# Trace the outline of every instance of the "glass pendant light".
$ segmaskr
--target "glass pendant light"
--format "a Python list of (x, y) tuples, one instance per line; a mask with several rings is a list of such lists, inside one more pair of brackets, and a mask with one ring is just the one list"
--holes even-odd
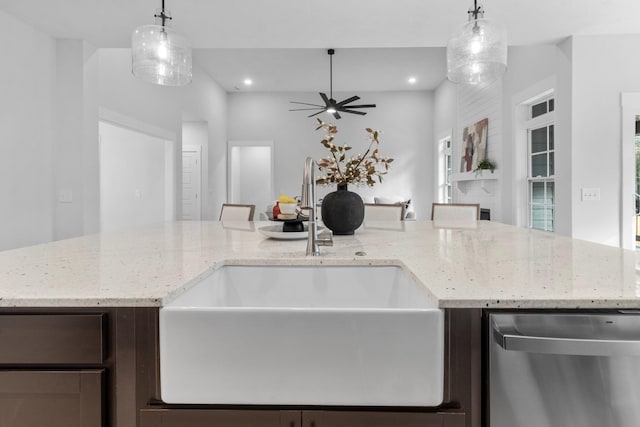
[(144, 25), (135, 29), (132, 35), (132, 72), (135, 77), (154, 84), (170, 86), (181, 86), (190, 83), (192, 79), (192, 51), (189, 41), (181, 34), (170, 28), (171, 14), (164, 7), (164, 0), (162, 0), (162, 8), (157, 10), (155, 15), (156, 21), (155, 25)]
[(476, 5), (478, 0), (474, 0), (474, 8), (469, 10), (469, 22), (465, 24), (461, 31), (450, 39), (447, 46), (447, 57), (448, 79), (455, 83), (477, 84), (490, 82), (496, 80), (505, 72), (507, 64), (507, 39), (506, 28), (502, 25), (484, 19), (484, 11), (481, 6)]

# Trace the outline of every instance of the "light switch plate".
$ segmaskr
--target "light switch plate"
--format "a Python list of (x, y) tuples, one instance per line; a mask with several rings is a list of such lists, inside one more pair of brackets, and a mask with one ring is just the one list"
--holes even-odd
[(600, 200), (600, 188), (582, 188), (581, 191), (581, 197), (582, 201), (596, 201)]

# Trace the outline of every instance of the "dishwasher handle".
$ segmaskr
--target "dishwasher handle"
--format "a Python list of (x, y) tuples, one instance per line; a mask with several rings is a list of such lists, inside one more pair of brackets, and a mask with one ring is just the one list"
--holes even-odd
[(494, 323), (493, 328), (494, 341), (498, 343), (504, 350), (534, 353), (562, 355), (607, 356), (613, 356), (640, 355), (640, 340), (601, 339), (565, 338), (522, 335), (514, 327), (502, 326)]

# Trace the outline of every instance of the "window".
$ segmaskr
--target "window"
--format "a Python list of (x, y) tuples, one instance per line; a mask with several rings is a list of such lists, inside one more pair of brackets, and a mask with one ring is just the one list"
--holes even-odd
[(528, 159), (529, 227), (547, 231), (554, 231), (555, 187), (555, 152), (554, 129), (554, 98), (535, 101), (529, 107), (530, 119), (527, 123)]
[(451, 137), (449, 136), (439, 141), (439, 179), (438, 198), (438, 202), (443, 203), (452, 203), (452, 183), (451, 179), (452, 165), (452, 158)]
[(555, 99), (551, 98), (532, 105), (530, 110), (531, 114), (531, 118), (535, 118), (546, 113), (554, 111), (554, 100)]

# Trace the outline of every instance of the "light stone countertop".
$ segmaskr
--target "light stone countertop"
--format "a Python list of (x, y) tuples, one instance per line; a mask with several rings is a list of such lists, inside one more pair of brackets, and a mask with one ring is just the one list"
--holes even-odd
[(640, 283), (636, 272), (638, 260), (635, 252), (488, 221), (480, 221), (475, 229), (442, 228), (430, 221), (409, 221), (398, 223), (378, 223), (363, 227), (353, 236), (334, 236), (334, 247), (321, 247), (322, 256), (305, 257), (306, 240), (281, 241), (266, 238), (256, 230), (271, 223), (224, 223), (212, 222), (174, 222), (117, 233), (104, 233), (0, 252), (0, 307), (31, 307), (160, 306), (185, 290), (198, 278), (225, 264), (245, 265), (250, 264), (300, 265), (313, 264), (390, 264), (402, 266), (423, 286), (440, 307), (563, 308), (640, 308)]

